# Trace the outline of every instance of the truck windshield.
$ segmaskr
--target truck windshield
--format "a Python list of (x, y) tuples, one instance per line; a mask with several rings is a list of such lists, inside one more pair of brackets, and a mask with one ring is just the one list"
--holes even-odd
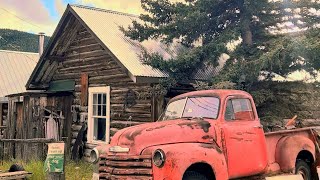
[(216, 119), (218, 115), (219, 105), (219, 99), (216, 97), (188, 97), (186, 98), (177, 100), (170, 103), (167, 107), (161, 120), (165, 121), (166, 120), (172, 120), (180, 118), (205, 118)]

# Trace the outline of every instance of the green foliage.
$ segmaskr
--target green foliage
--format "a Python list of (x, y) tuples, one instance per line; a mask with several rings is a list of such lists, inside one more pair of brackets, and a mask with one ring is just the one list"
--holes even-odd
[(192, 84), (195, 89), (198, 90), (202, 90), (219, 89), (235, 89), (236, 84), (229, 81), (224, 81), (215, 83), (211, 85), (209, 83), (201, 81), (196, 81), (196, 83)]
[(251, 91), (251, 95), (252, 95), (255, 101), (255, 105), (258, 107), (262, 106), (268, 102), (274, 101), (275, 100), (274, 91), (273, 93), (272, 89), (261, 89), (259, 90), (253, 90)]
[(181, 51), (179, 55), (175, 58), (167, 60), (163, 59), (163, 57), (156, 53), (147, 53), (145, 50), (142, 56), (145, 63), (150, 65), (155, 68), (168, 72), (170, 76), (178, 81), (191, 79), (190, 72), (194, 72), (197, 68), (196, 67), (202, 66), (202, 62), (206, 60), (211, 62), (213, 64), (217, 65), (216, 59), (220, 57), (219, 51), (226, 51), (227, 49), (224, 44), (218, 41), (213, 41), (201, 47), (196, 47), (191, 49), (187, 51)]
[[(38, 52), (39, 39), (38, 35), (20, 31), (7, 29), (0, 29), (0, 49), (3, 50), (21, 51), (26, 52)], [(45, 46), (47, 45), (49, 38), (48, 36), (45, 36)]]
[[(184, 2), (173, 3), (168, 0), (141, 0), (142, 8), (148, 13), (140, 15), (141, 21), (134, 21), (132, 25), (126, 30), (122, 29), (127, 36), (133, 39), (141, 41), (149, 39), (159, 39), (168, 44), (179, 42), (188, 49), (179, 53), (178, 56), (168, 60), (163, 59), (160, 55), (144, 53), (144, 59), (146, 63), (156, 68), (167, 71), (172, 77), (178, 81), (190, 79), (199, 68), (205, 68), (203, 64), (210, 64), (217, 65), (221, 54), (225, 53), (231, 56), (220, 75), (214, 78), (211, 82), (216, 83), (230, 81), (237, 84), (235, 88), (246, 89), (251, 87), (253, 83), (257, 81), (261, 71), (267, 72), (267, 79), (271, 79), (273, 72), (285, 76), (294, 71), (303, 69), (313, 73), (320, 68), (320, 61), (318, 61), (320, 44), (318, 40), (320, 31), (314, 25), (319, 22), (319, 16), (311, 12), (310, 9), (318, 10), (320, 5), (317, 1), (299, 0), (301, 1), (289, 0), (278, 1), (260, 0), (186, 0)], [(277, 25), (291, 21), (295, 27), (302, 29), (308, 29), (305, 31), (285, 34), (281, 33), (282, 28)], [(226, 48), (227, 44), (242, 37), (242, 41), (232, 52)]]
[(283, 119), (291, 119), (294, 115), (298, 115), (298, 119), (315, 119), (319, 118), (319, 112), (318, 114), (320, 96), (319, 85), (300, 82), (274, 82), (271, 81), (267, 82), (263, 82), (255, 83), (251, 88), (250, 93), (253, 97), (255, 101), (257, 108), (258, 113), (261, 120), (265, 125), (275, 124), (282, 125)]
[[(66, 167), (65, 165), (66, 173), (66, 180), (76, 180), (74, 179), (90, 180), (92, 177), (92, 172), (93, 168), (91, 163), (83, 162), (75, 163), (77, 162), (73, 162), (69, 161), (71, 162), (66, 162)], [(11, 165), (15, 163), (21, 164), (24, 168), (27, 171), (32, 173), (32, 176), (28, 179), (35, 180), (40, 180), (45, 179), (46, 173), (45, 175), (44, 168), (44, 162), (40, 161), (32, 161), (27, 163), (16, 161), (4, 161), (0, 163), (0, 170), (3, 172), (8, 171)]]

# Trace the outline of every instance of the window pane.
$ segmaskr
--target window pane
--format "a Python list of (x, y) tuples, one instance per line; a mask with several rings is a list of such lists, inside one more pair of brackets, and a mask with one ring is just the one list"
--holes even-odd
[(250, 100), (248, 99), (232, 99), (232, 103), (234, 111), (234, 115), (236, 120), (254, 120), (254, 116)]
[(93, 104), (97, 104), (97, 94), (93, 94)]
[(97, 106), (95, 105), (93, 105), (93, 114), (94, 116), (97, 115)]
[(232, 104), (232, 100), (228, 100), (225, 114), (225, 120), (234, 120), (235, 119), (234, 114), (233, 105)]
[(102, 111), (101, 106), (102, 105), (98, 105), (98, 114), (96, 115), (101, 116), (102, 114), (101, 109)]
[(103, 107), (102, 111), (102, 113), (103, 111), (102, 116), (106, 116), (106, 105), (101, 106)]
[(181, 117), (194, 118), (199, 117), (216, 119), (218, 115), (219, 105), (220, 103), (218, 98), (214, 97), (189, 97), (191, 98), (181, 99), (177, 100), (170, 103), (167, 107), (164, 115), (162, 119), (163, 120), (171, 120), (176, 119)]
[(104, 118), (94, 118), (94, 132), (93, 139), (95, 140), (106, 141), (106, 119)]
[(184, 117), (198, 117), (211, 118), (216, 119), (218, 114), (219, 100), (218, 98), (214, 97), (192, 97), (188, 98), (184, 109), (183, 116)]
[(98, 104), (101, 104), (102, 102), (102, 94), (98, 94)]
[(101, 104), (106, 104), (106, 94), (104, 92), (103, 97), (103, 103)]
[(184, 105), (185, 105), (186, 99), (181, 99), (176, 101), (175, 101), (169, 104), (165, 112), (164, 119), (164, 120), (175, 119), (181, 117)]
[(241, 100), (239, 99), (233, 99), (232, 102), (233, 107), (234, 111), (234, 113), (241, 112), (242, 111), (241, 108)]

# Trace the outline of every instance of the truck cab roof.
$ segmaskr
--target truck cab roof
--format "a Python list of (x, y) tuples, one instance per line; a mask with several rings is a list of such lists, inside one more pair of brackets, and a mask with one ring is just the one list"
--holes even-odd
[(177, 96), (170, 100), (170, 102), (187, 97), (198, 96), (209, 96), (224, 97), (234, 95), (239, 95), (247, 97), (251, 97), (252, 96), (248, 93), (244, 91), (238, 90), (234, 90), (218, 89), (214, 89), (212, 90), (208, 90), (194, 91), (190, 92)]

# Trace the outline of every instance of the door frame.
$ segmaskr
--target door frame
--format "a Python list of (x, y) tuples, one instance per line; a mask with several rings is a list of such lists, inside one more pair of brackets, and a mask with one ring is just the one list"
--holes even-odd
[[(241, 149), (241, 147), (235, 147), (231, 145), (235, 143), (229, 142), (232, 141), (242, 143), (238, 146), (250, 145), (248, 143), (252, 141), (252, 137), (262, 144), (258, 144), (252, 143), (252, 149), (256, 149), (259, 151), (257, 147), (260, 146), (262, 149), (260, 153), (262, 153), (267, 156), (266, 147), (266, 142), (262, 142), (260, 136), (264, 136), (264, 133), (254, 106), (255, 106), (253, 99), (249, 97), (245, 96), (237, 95), (232, 96), (228, 96), (225, 100), (223, 107), (222, 120), (223, 118), (223, 127), (222, 125), (224, 140), (224, 149), (228, 149), (227, 150), (225, 155), (227, 160), (229, 176), (230, 178), (234, 178), (246, 176), (259, 171), (263, 172), (267, 165), (261, 164), (267, 162), (267, 157), (260, 157), (260, 162), (255, 163), (260, 166), (258, 167), (247, 169), (239, 163), (240, 164), (231, 164), (235, 162), (230, 163), (228, 159), (230, 154), (239, 153), (237, 152), (232, 152), (236, 149)], [(227, 104), (230, 99), (247, 99), (250, 101), (252, 110), (254, 115), (254, 120), (225, 120)], [(239, 167), (230, 167), (230, 165), (235, 166)], [(248, 144), (242, 144), (246, 142)], [(240, 153), (243, 155), (245, 154)]]

